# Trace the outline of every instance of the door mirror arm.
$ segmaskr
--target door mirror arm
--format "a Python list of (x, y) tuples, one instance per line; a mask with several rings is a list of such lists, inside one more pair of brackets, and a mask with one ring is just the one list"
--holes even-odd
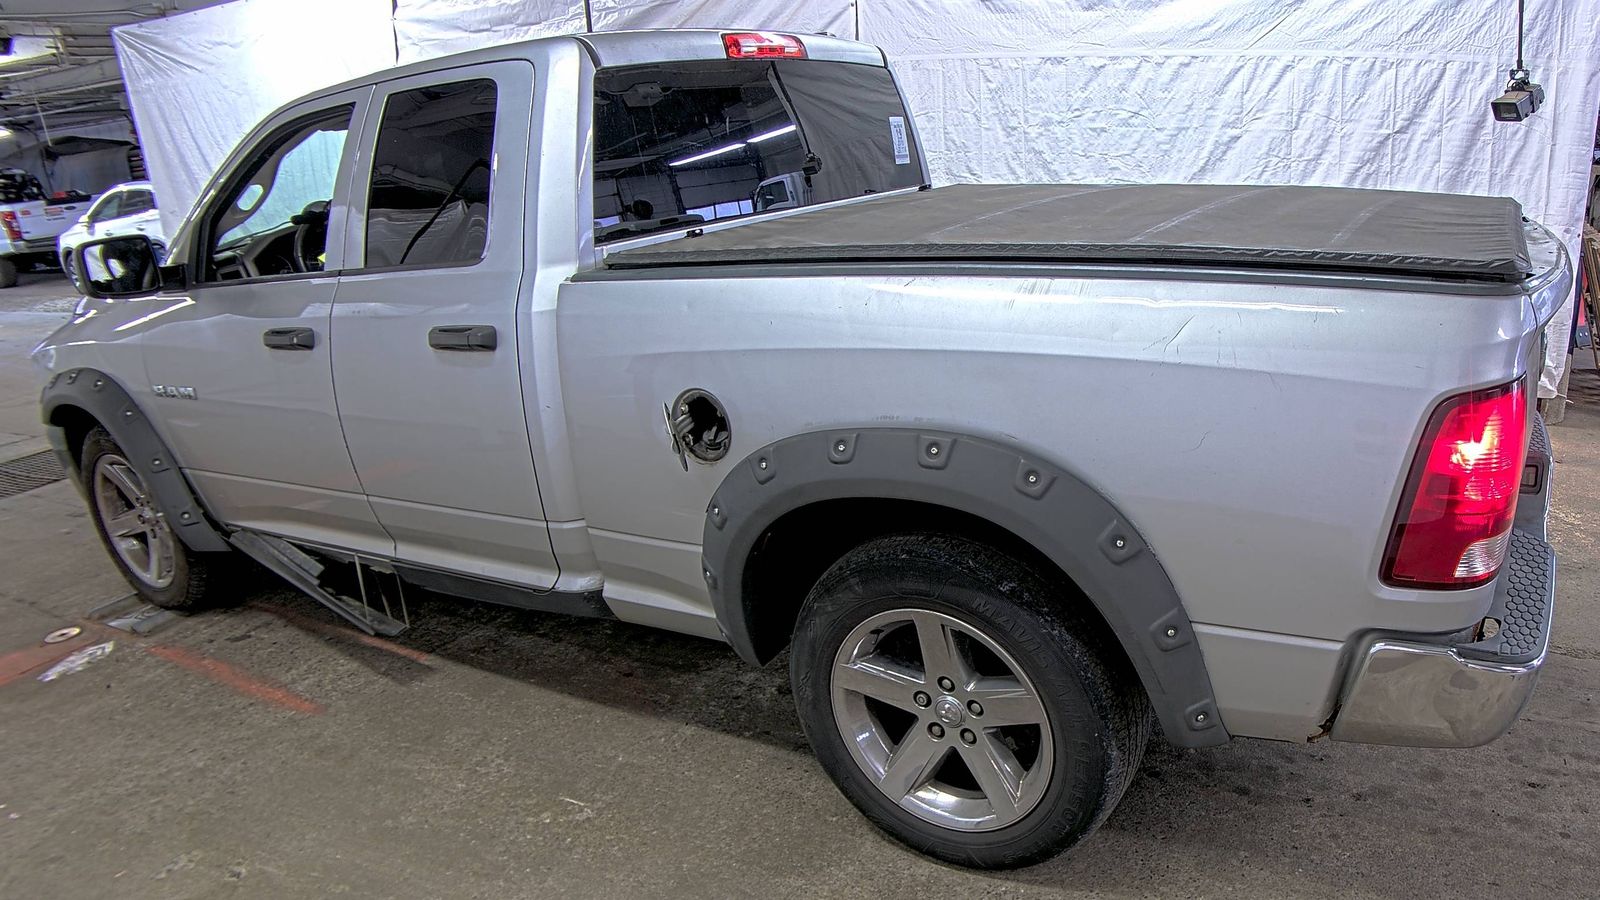
[(184, 290), (188, 288), (187, 266), (182, 263), (173, 263), (159, 266), (158, 273), (160, 284), (160, 290)]

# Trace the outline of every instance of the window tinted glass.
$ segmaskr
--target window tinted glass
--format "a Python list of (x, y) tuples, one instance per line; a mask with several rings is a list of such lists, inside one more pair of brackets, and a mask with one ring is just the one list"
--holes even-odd
[(88, 223), (92, 224), (119, 217), (122, 204), (126, 194), (125, 192), (116, 192), (102, 197), (90, 211), (86, 214)]
[(596, 76), (594, 209), (597, 240), (602, 242), (707, 221), (915, 186), (922, 182), (921, 164), (908, 130), (908, 117), (888, 69), (874, 66), (803, 60), (710, 60), (600, 69)]
[(366, 267), (474, 263), (483, 257), (487, 234), (496, 97), (494, 81), (479, 79), (397, 93), (388, 99), (380, 125), (370, 185), (366, 229)]
[(345, 106), (300, 122), (267, 139), (232, 180), (225, 200), (212, 210), (208, 222), (209, 244), (203, 268), (209, 278), (222, 280), (261, 277), (323, 270), (329, 210), (353, 108)]
[(156, 208), (151, 191), (141, 190), (132, 190), (123, 193), (122, 204), (117, 216), (130, 216), (148, 212)]

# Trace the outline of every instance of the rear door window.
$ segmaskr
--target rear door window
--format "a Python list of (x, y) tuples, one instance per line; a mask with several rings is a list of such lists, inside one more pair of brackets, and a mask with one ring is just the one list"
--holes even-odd
[(472, 265), (483, 258), (487, 242), (497, 92), (493, 79), (475, 79), (395, 93), (388, 98), (379, 128), (368, 197), (365, 267)]
[(922, 162), (907, 130), (909, 118), (890, 72), (881, 66), (810, 60), (698, 60), (600, 69), (595, 78), (594, 215), (598, 243), (775, 209), (810, 205), (922, 184)]
[(136, 215), (152, 211), (156, 208), (152, 192), (145, 190), (132, 190), (124, 193), (121, 207), (117, 215), (121, 217)]

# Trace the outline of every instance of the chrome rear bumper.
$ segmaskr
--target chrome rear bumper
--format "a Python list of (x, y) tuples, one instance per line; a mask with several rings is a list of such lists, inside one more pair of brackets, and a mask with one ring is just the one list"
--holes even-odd
[(1330, 733), (1334, 740), (1423, 747), (1474, 747), (1493, 741), (1511, 728), (1530, 696), (1548, 652), (1555, 586), (1555, 556), (1551, 547), (1531, 531), (1515, 530), (1489, 615), (1501, 624), (1495, 636), (1464, 644), (1435, 644), (1383, 636), (1370, 637), (1359, 651)]

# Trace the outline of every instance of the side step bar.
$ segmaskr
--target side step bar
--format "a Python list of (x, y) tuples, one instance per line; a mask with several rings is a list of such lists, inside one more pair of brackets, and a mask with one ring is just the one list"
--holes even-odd
[[(335, 594), (322, 585), (321, 577), (326, 568), (322, 563), (285, 541), (277, 538), (248, 531), (240, 531), (229, 535), (228, 540), (242, 552), (304, 592), (368, 634), (386, 636), (393, 636), (405, 630), (409, 625), (373, 608), (364, 601)], [(355, 566), (362, 593), (366, 593), (364, 580), (361, 575), (362, 563), (357, 558)], [(402, 617), (406, 615), (402, 594)]]

